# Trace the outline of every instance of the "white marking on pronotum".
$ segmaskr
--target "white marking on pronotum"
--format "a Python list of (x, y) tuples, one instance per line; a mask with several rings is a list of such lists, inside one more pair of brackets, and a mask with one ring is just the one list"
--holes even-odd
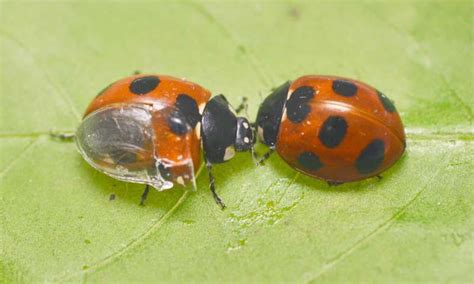
[(235, 150), (233, 146), (230, 146), (226, 148), (224, 156), (224, 161), (227, 161), (234, 157), (235, 153)]
[(287, 111), (286, 106), (282, 115), (281, 121), (285, 121), (287, 118)]
[(290, 87), (288, 90), (287, 97), (286, 96), (287, 100), (289, 100), (294, 91), (295, 90)]
[(202, 138), (201, 137), (201, 124), (202, 123), (198, 122), (195, 127), (195, 134), (198, 139)]
[(244, 141), (247, 145), (250, 141), (248, 137), (244, 137)]
[(243, 125), (245, 129), (248, 129), (249, 128), (249, 124), (247, 122), (243, 122)]
[(259, 141), (264, 141), (264, 131), (262, 127), (261, 129), (260, 125), (257, 129), (259, 139), (261, 140)]
[(178, 184), (185, 186), (183, 185), (185, 185), (184, 180), (182, 176), (179, 176), (176, 180)]
[(201, 103), (199, 106), (199, 112), (202, 116), (205, 107), (206, 105), (206, 103)]

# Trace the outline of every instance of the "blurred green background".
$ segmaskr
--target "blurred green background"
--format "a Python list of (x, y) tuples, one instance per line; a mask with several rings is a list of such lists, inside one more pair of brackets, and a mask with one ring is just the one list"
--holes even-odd
[[(474, 267), (474, 202), (473, 61), (473, 1), (440, 1), (176, 1), (99, 1), (1, 1), (0, 6), (1, 74), (0, 109), (0, 282), (212, 282), (291, 283), (385, 282), (472, 282)], [(87, 103), (105, 86), (117, 79), (132, 74), (135, 70), (185, 77), (210, 89), (214, 94), (223, 93), (236, 105), (244, 95), (249, 97), (249, 114), (255, 117), (259, 103), (272, 87), (305, 74), (332, 74), (358, 79), (375, 86), (395, 101), (406, 127), (408, 140), (407, 154), (378, 181), (374, 179), (335, 187), (296, 173), (275, 155), (264, 167), (256, 168), (248, 155), (240, 155), (229, 163), (215, 168), (218, 192), (229, 207), (223, 212), (216, 206), (207, 188), (208, 182), (205, 174), (198, 176), (198, 192), (190, 193), (177, 189), (162, 193), (152, 192), (145, 208), (138, 205), (143, 186), (118, 182), (95, 171), (81, 159), (73, 144), (50, 139), (49, 130), (74, 132)], [(116, 200), (109, 201), (110, 194), (116, 194)]]

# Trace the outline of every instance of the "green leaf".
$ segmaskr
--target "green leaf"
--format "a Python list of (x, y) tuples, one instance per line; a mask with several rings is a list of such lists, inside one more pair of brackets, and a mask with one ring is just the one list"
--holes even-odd
[[(205, 2), (190, 1), (170, 2), (36, 2), (2, 1), (0, 5), (0, 282), (242, 282), (472, 282), (474, 248), (474, 189), (473, 68), (473, 5), (471, 1), (354, 2), (332, 1), (284, 2), (261, 1)], [(153, 192), (144, 207), (138, 205), (143, 186), (116, 181), (92, 169), (75, 150), (75, 145), (50, 138), (49, 130), (74, 132), (90, 100), (105, 86), (115, 80), (132, 74), (136, 70), (185, 77), (206, 87), (215, 94), (224, 93), (236, 106), (243, 95), (249, 97), (249, 115), (255, 117), (258, 105), (271, 88), (304, 74), (334, 74), (358, 79), (376, 86), (396, 102), (408, 133), (408, 151), (398, 163), (384, 174), (382, 180), (371, 179), (335, 187), (296, 173), (275, 154), (264, 167), (255, 167), (248, 155), (239, 155), (231, 162), (215, 167), (218, 192), (229, 207), (222, 212), (210, 196), (206, 174), (199, 174), (197, 193), (174, 189), (163, 193)]]

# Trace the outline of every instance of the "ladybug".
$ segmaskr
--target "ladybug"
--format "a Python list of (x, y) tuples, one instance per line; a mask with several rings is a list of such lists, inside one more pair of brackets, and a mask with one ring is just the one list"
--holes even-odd
[(404, 128), (399, 115), (392, 101), (381, 92), (366, 84), (355, 80), (332, 76), (321, 76), (308, 75), (299, 78), (292, 82), (287, 82), (276, 89), (263, 101), (259, 108), (256, 121), (258, 139), (271, 149), (262, 157), (262, 162), (275, 151), (292, 167), (304, 174), (327, 181), (331, 186), (376, 176), (393, 165), (403, 155), (406, 145)]
[(253, 130), (247, 118), (237, 116), (236, 112), (222, 94), (212, 98), (208, 90), (195, 83), (169, 76), (159, 75), (136, 75), (116, 81), (100, 92), (92, 101), (86, 109), (83, 120), (77, 130), (75, 140), (80, 153), (89, 164), (98, 170), (114, 178), (122, 181), (146, 184), (141, 200), (142, 206), (151, 186), (160, 191), (172, 188), (178, 184), (184, 186), (195, 186), (195, 171), (200, 166), (201, 146), (210, 181), (210, 189), (217, 204), (224, 208), (224, 204), (216, 193), (212, 171), (212, 165), (228, 161), (238, 152), (253, 151), (254, 137)]

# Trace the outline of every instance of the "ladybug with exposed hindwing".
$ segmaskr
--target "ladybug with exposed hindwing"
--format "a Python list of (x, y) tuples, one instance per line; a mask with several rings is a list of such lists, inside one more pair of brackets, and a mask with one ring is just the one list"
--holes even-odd
[(261, 161), (268, 158), (275, 150), (290, 166), (307, 175), (325, 180), (332, 185), (353, 181), (375, 176), (393, 165), (403, 155), (406, 145), (404, 127), (393, 103), (383, 93), (364, 83), (349, 79), (331, 76), (303, 76), (292, 82), (288, 82), (273, 91), (262, 103), (257, 114), (256, 126), (259, 140), (271, 148)]
[(253, 130), (248, 120), (243, 117), (239, 117), (223, 95), (212, 97), (209, 91), (197, 84), (170, 76), (154, 75), (135, 75), (115, 82), (100, 92), (87, 108), (83, 120), (76, 133), (76, 143), (80, 152), (85, 160), (96, 169), (114, 178), (124, 181), (147, 184), (142, 196), (141, 205), (146, 200), (150, 185), (160, 191), (171, 188), (177, 184), (184, 186), (195, 186), (195, 170), (200, 166), (200, 149), (202, 144), (205, 162), (210, 177), (210, 188), (216, 202), (223, 208), (225, 206), (215, 191), (214, 180), (211, 170), (213, 164), (223, 163), (231, 159), (236, 151), (243, 152), (253, 150), (254, 139)]

